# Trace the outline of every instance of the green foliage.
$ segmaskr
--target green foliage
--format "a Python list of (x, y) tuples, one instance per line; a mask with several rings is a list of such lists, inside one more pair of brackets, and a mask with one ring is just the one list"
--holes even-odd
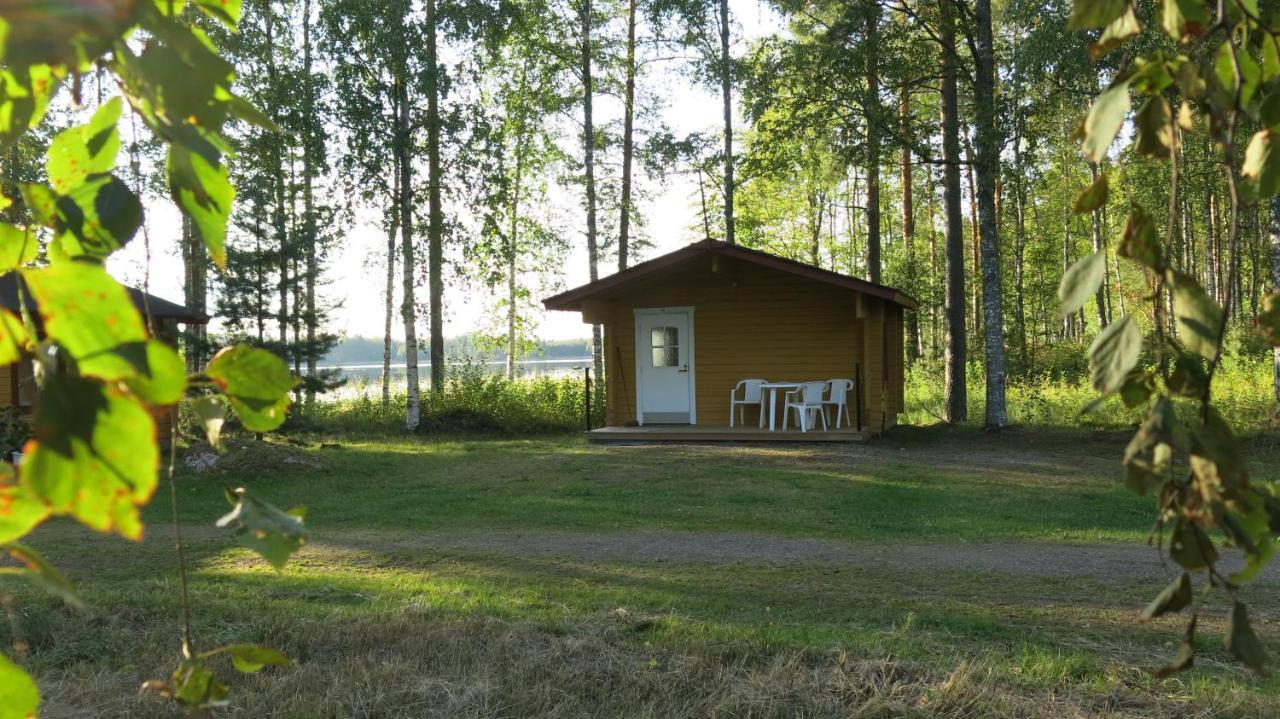
[[(6, 452), (12, 450), (20, 450), (31, 435), (31, 429), (18, 407), (11, 405), (0, 408), (0, 452)], [(0, 472), (4, 472), (4, 468), (0, 468)]]
[(38, 687), (28, 674), (0, 653), (0, 719), (25, 719), (35, 716), (40, 701)]
[[(128, 242), (143, 224), (143, 206), (135, 189), (115, 175), (121, 142), (118, 127), (126, 106), (169, 146), (169, 191), (206, 242), (216, 263), (223, 264), (225, 227), (234, 196), (223, 160), (230, 146), (222, 127), (232, 117), (270, 126), (253, 107), (230, 92), (236, 75), (202, 30), (182, 18), (180, 2), (95, 3), (52, 1), (0, 5), (0, 150), (9, 150), (42, 118), (63, 77), (86, 74), (94, 66), (113, 76), (123, 95), (105, 100), (87, 122), (60, 131), (50, 141), (44, 164), (49, 184), (7, 182), (20, 195), (32, 225), (13, 213), (0, 226), (0, 272), (16, 272), (35, 304), (18, 315), (0, 310), (0, 363), (37, 361), (41, 386), (18, 477), (10, 465), (0, 464), (0, 543), (23, 567), (6, 568), (2, 575), (27, 579), (73, 604), (81, 603), (69, 581), (32, 548), (17, 542), (51, 515), (69, 515), (91, 528), (136, 540), (142, 538), (141, 508), (157, 488), (160, 466), (154, 411), (181, 401), (190, 383), (222, 391), (247, 427), (270, 430), (282, 421), (294, 380), (281, 360), (259, 350), (230, 348), (190, 379), (184, 361), (172, 348), (150, 336), (148, 324), (124, 288), (106, 272), (102, 262)], [(243, 672), (284, 661), (272, 651), (238, 644), (195, 656), (187, 626), (179, 669), (163, 691), (191, 708), (217, 705), (227, 693), (201, 661), (225, 652)], [(298, 527), (280, 520), (274, 507), (243, 496), (234, 521), (277, 569), (301, 541)], [(6, 659), (0, 658), (0, 716), (33, 716), (39, 697), (31, 678)], [(240, 12), (239, 0), (197, 0), (196, 6), (234, 31)], [(143, 45), (127, 41), (139, 29), (148, 37)], [(213, 442), (219, 427), (207, 422)], [(6, 195), (0, 209), (14, 201)]]
[(1120, 82), (1111, 86), (1096, 98), (1086, 118), (1083, 129), (1085, 138), (1083, 149), (1085, 157), (1092, 162), (1100, 162), (1105, 156), (1123, 124), (1130, 107), (1129, 82)]
[(1169, 272), (1169, 283), (1172, 287), (1178, 336), (1185, 346), (1210, 361), (1216, 360), (1220, 341), (1219, 333), (1223, 320), (1223, 310), (1206, 292), (1196, 280), (1184, 274), (1173, 271)]
[[(39, 123), (47, 109), (50, 98), (57, 89), (66, 73), (64, 68), (42, 64), (20, 64), (0, 68), (0, 150), (6, 149), (29, 129)], [(0, 39), (5, 40), (4, 54), (10, 54), (8, 39), (0, 31)], [(8, 28), (8, 21), (0, 16), (0, 30)]]
[[(445, 435), (484, 434), (503, 436), (525, 436), (575, 432), (583, 429), (584, 385), (581, 377), (544, 377), (508, 379), (486, 373), (479, 367), (469, 369), (464, 367), (451, 372), (442, 392), (430, 395), (424, 403), (420, 431)], [(357, 397), (319, 402), (310, 413), (296, 424), (297, 429), (352, 435), (385, 434), (403, 431), (403, 394), (393, 397), (390, 406), (384, 406), (380, 399), (362, 393)], [(596, 405), (594, 409), (598, 424), (602, 408)]]
[[(1249, 3), (1218, 3), (1211, 14), (1202, 3), (1174, 0), (1163, 3), (1163, 31), (1177, 42), (1191, 44), (1184, 55), (1146, 48), (1113, 77), (1110, 87), (1096, 97), (1083, 127), (1082, 154), (1092, 162), (1103, 161), (1130, 108), (1130, 90), (1145, 98), (1136, 118), (1136, 157), (1177, 163), (1180, 142), (1197, 142), (1192, 112), (1209, 118), (1210, 133), (1202, 140), (1220, 154), (1229, 203), (1220, 241), (1228, 270), (1221, 304), (1191, 274), (1165, 266), (1177, 248), (1174, 239), (1181, 209), (1171, 201), (1167, 244), (1160, 243), (1151, 217), (1135, 201), (1118, 254), (1132, 262), (1147, 282), (1152, 324), (1146, 340), (1131, 313), (1102, 330), (1088, 352), (1094, 388), (1105, 396), (1120, 389), (1127, 405), (1150, 408), (1124, 454), (1125, 478), (1131, 489), (1142, 494), (1156, 488), (1158, 528), (1171, 529), (1166, 552), (1183, 569), (1205, 577), (1206, 590), (1224, 587), (1234, 595), (1226, 646), (1244, 665), (1261, 672), (1265, 656), (1236, 591), (1273, 558), (1280, 521), (1280, 508), (1269, 502), (1271, 489), (1251, 484), (1239, 442), (1223, 413), (1216, 378), (1223, 365), (1224, 350), (1239, 270), (1242, 214), (1247, 201), (1280, 195), (1280, 172), (1271, 128), (1257, 129), (1241, 157), (1236, 132), (1276, 110), (1253, 103), (1258, 90), (1280, 80), (1280, 57), (1273, 30)], [(1184, 641), (1173, 661), (1156, 673), (1163, 676), (1192, 666), (1198, 602), (1193, 604), (1191, 580), (1186, 572), (1151, 603), (1143, 618), (1192, 607)], [(1075, 0), (1071, 26), (1088, 29), (1132, 11), (1127, 2), (1118, 11), (1113, 0)], [(1082, 306), (1080, 290), (1098, 285), (1078, 279), (1083, 271), (1063, 280), (1063, 311), (1070, 314)], [(1246, 567), (1228, 579), (1218, 573), (1219, 545), (1242, 552)], [(1150, 345), (1156, 372), (1131, 374), (1140, 361), (1144, 341)], [(1141, 30), (1117, 32), (1109, 24), (1101, 42), (1113, 47)], [(1273, 341), (1271, 304), (1265, 304), (1258, 324)], [(1176, 166), (1169, 174), (1169, 196), (1176, 198), (1181, 186)], [(1180, 122), (1174, 126), (1169, 99), (1181, 94)], [(1174, 403), (1187, 403), (1188, 411), (1179, 414)]]
[(1147, 607), (1142, 614), (1142, 619), (1148, 620), (1170, 612), (1176, 612), (1190, 605), (1192, 598), (1192, 587), (1189, 573), (1183, 572), (1160, 593)]
[(217, 526), (232, 529), (238, 541), (243, 545), (259, 554), (278, 570), (282, 570), (289, 558), (305, 544), (306, 532), (302, 522), (305, 511), (297, 509), (284, 512), (250, 494), (243, 488), (228, 492), (228, 500), (233, 506), (232, 510), (217, 521)]
[(1105, 205), (1109, 196), (1109, 188), (1106, 174), (1099, 174), (1098, 178), (1076, 196), (1072, 209), (1077, 213), (1088, 213), (1099, 209)]
[(1144, 266), (1157, 271), (1162, 270), (1165, 264), (1163, 249), (1156, 231), (1153, 220), (1140, 206), (1134, 204), (1127, 219), (1117, 253), (1119, 257), (1130, 259)]
[(1263, 669), (1266, 659), (1265, 650), (1253, 630), (1250, 624), (1245, 604), (1237, 600), (1233, 604), (1225, 645), (1228, 650), (1240, 661), (1254, 670), (1259, 671)]
[(48, 517), (50, 513), (48, 506), (37, 498), (27, 486), (18, 483), (12, 465), (3, 462), (0, 466), (0, 544), (7, 544), (26, 535)]
[(211, 446), (218, 451), (223, 451), (222, 430), (227, 417), (226, 404), (222, 398), (216, 395), (207, 395), (191, 399), (189, 406), (195, 416)]
[(78, 595), (69, 579), (58, 570), (36, 550), (22, 543), (11, 541), (2, 545), (5, 551), (24, 567), (15, 569), (5, 568), (11, 575), (23, 578), (35, 585), (60, 598), (67, 604), (78, 609), (84, 609), (87, 605)]
[(1260, 311), (1255, 319), (1255, 325), (1260, 336), (1268, 343), (1274, 345), (1280, 345), (1280, 292), (1271, 294), (1264, 298)]
[[(1148, 407), (1130, 408), (1115, 396), (1100, 402), (1091, 385), (1084, 357), (1088, 347), (1075, 343), (1061, 343), (1043, 351), (1028, 374), (1009, 377), (1007, 384), (1009, 412), (1011, 424), (1055, 428), (1081, 427), (1113, 430), (1138, 428), (1148, 415)], [(1272, 428), (1276, 415), (1275, 400), (1269, 393), (1258, 391), (1273, 380), (1270, 353), (1265, 357), (1227, 354), (1214, 376), (1214, 403), (1224, 417), (1245, 436), (1253, 436)], [(903, 423), (925, 425), (940, 422), (943, 414), (943, 378), (941, 364), (923, 360), (909, 369), (906, 378), (906, 411), (901, 417)], [(972, 363), (967, 378), (970, 394), (970, 417), (980, 417), (984, 380), (980, 364)], [(1187, 402), (1173, 402), (1174, 409), (1182, 426), (1195, 421), (1195, 407)], [(1155, 369), (1145, 358), (1141, 364), (1148, 371)]]
[(149, 501), (158, 483), (159, 451), (155, 442), (155, 422), (144, 406), (84, 377), (56, 376), (45, 382), (37, 406), (33, 427), (35, 438), (30, 444), (20, 473), (23, 483), (56, 514), (69, 514), (97, 531), (113, 531), (133, 540), (141, 540), (142, 530), (138, 507)]
[(288, 666), (293, 662), (279, 652), (269, 648), (251, 644), (239, 644), (226, 646), (204, 653), (203, 657), (209, 657), (224, 654), (230, 655), (234, 668), (243, 673), (256, 673), (266, 666)]
[(1058, 288), (1058, 296), (1063, 314), (1067, 315), (1079, 310), (1096, 293), (1104, 278), (1105, 270), (1105, 256), (1100, 253), (1091, 253), (1078, 260), (1064, 275)]
[(1099, 335), (1089, 349), (1090, 369), (1094, 388), (1104, 395), (1119, 391), (1128, 377), (1130, 372), (1138, 363), (1141, 351), (1142, 337), (1136, 323), (1131, 316), (1126, 316), (1106, 327)]
[(226, 226), (234, 199), (234, 190), (228, 178), (226, 165), (213, 165), (202, 155), (181, 147), (174, 146), (170, 151), (168, 161), (168, 173), (175, 200), (189, 216), (208, 247), (215, 264), (223, 268), (226, 263), (225, 239)]
[(159, 406), (176, 403), (186, 388), (185, 364), (173, 349), (149, 337), (141, 317), (125, 290), (98, 263), (67, 261), (47, 267), (23, 269), (23, 277), (37, 302), (45, 333), (69, 354), (79, 374), (111, 382), (124, 381), (142, 400)]
[(0, 271), (6, 272), (35, 259), (39, 248), (35, 233), (25, 229), (21, 229), (6, 223), (0, 223)]
[(265, 350), (240, 345), (224, 349), (212, 358), (205, 373), (225, 395), (229, 403), (247, 428), (256, 431), (272, 431), (284, 422), (290, 399), (289, 392), (299, 383), (279, 358)]

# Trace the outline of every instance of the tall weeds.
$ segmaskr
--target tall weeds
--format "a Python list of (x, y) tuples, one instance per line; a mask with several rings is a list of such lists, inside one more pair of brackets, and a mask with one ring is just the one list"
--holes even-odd
[[(1141, 411), (1127, 408), (1118, 397), (1112, 397), (1090, 407), (1097, 394), (1090, 385), (1088, 376), (1080, 372), (1043, 371), (1020, 377), (1010, 377), (1007, 384), (1007, 398), (1010, 421), (1015, 424), (1038, 426), (1107, 428), (1130, 427), (1141, 420)], [(1272, 427), (1276, 418), (1277, 406), (1273, 395), (1270, 359), (1242, 353), (1225, 357), (1214, 381), (1214, 404), (1234, 427), (1245, 433), (1254, 433)], [(928, 425), (942, 421), (944, 402), (942, 369), (940, 364), (921, 362), (907, 371), (905, 393), (906, 412), (900, 418), (900, 424)], [(983, 415), (984, 380), (981, 363), (970, 363), (967, 373), (970, 418), (980, 422)]]
[[(424, 392), (420, 432), (439, 434), (495, 435), (501, 436), (540, 435), (578, 431), (584, 427), (584, 383), (582, 377), (538, 377), (509, 379), (486, 373), (481, 365), (465, 365), (451, 369), (441, 393)], [(384, 406), (380, 397), (355, 390), (346, 396), (317, 402), (311, 413), (291, 418), (290, 429), (355, 434), (383, 434), (402, 432), (406, 398), (403, 392), (393, 395), (389, 404)], [(593, 409), (597, 424), (602, 413), (597, 400)]]

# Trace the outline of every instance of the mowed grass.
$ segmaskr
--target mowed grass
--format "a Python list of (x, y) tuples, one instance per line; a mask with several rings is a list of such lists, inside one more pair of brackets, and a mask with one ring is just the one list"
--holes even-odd
[[(224, 483), (244, 483), (280, 506), (307, 505), (314, 530), (381, 529), (405, 532), (489, 528), (584, 532), (629, 530), (735, 531), (854, 540), (963, 541), (1003, 539), (1132, 540), (1145, 538), (1150, 526), (1150, 503), (1127, 492), (1110, 476), (1124, 448), (1114, 433), (1068, 434), (1015, 432), (997, 442), (979, 433), (938, 431), (942, 436), (914, 433), (868, 447), (594, 446), (575, 440), (397, 442), (356, 440), (314, 453), (327, 470), (265, 477), (247, 475), (183, 483), (183, 519), (199, 523), (220, 503)], [(156, 505), (150, 515), (153, 522), (167, 517), (167, 505)]]
[[(903, 544), (952, 552), (993, 542), (1080, 545), (1142, 542), (1151, 523), (1150, 502), (1120, 490), (1113, 475), (1124, 439), (1112, 434), (1014, 431), (998, 436), (930, 429), (852, 447), (592, 447), (574, 439), (488, 442), (346, 441), (306, 450), (324, 469), (179, 477), (179, 500), (193, 573), (191, 585), (197, 643), (262, 642), (295, 657), (297, 665), (246, 677), (219, 669), (233, 691), (229, 715), (309, 717), (490, 716), (1275, 716), (1280, 713), (1280, 682), (1244, 673), (1223, 650), (1224, 606), (1212, 603), (1200, 625), (1202, 654), (1194, 671), (1162, 682), (1142, 670), (1173, 654), (1181, 629), (1178, 618), (1139, 625), (1135, 614), (1160, 587), (1145, 576), (1051, 576), (1017, 569), (976, 571), (904, 562), (891, 549)], [(140, 546), (97, 536), (63, 521), (41, 530), (32, 541), (68, 571), (94, 609), (78, 614), (29, 589), (15, 588), (9, 639), (28, 646), (21, 658), (46, 687), (46, 716), (178, 716), (164, 701), (135, 692), (142, 680), (167, 676), (176, 662), (180, 604), (163, 493), (147, 513), (150, 535)], [(664, 537), (693, 543), (699, 536), (819, 539), (887, 552), (882, 564), (768, 559), (681, 560), (679, 550), (656, 557), (522, 551), (519, 537)], [(307, 505), (313, 542), (279, 575), (210, 525), (223, 510), (225, 484), (244, 484), (282, 506)], [(1274, 656), (1280, 656), (1280, 585), (1269, 583), (1246, 592), (1258, 630)], [(1257, 477), (1272, 480), (1275, 451), (1264, 438), (1251, 445)], [(450, 544), (449, 538), (488, 536), (500, 542)]]

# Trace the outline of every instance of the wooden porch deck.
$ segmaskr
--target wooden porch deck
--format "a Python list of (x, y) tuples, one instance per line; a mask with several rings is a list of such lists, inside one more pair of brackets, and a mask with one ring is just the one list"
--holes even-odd
[(628, 427), (602, 427), (583, 433), (589, 441), (602, 443), (623, 442), (860, 442), (866, 440), (866, 430), (858, 431), (847, 427), (836, 430), (824, 431), (817, 430), (805, 432), (795, 429), (771, 431), (753, 426), (731, 428), (723, 426), (688, 425), (648, 425)]

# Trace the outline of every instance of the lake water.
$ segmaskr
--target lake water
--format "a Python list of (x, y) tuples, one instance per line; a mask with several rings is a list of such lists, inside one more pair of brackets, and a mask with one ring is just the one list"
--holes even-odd
[[(339, 395), (377, 394), (381, 392), (382, 362), (372, 363), (323, 364), (318, 367), (323, 370), (339, 369), (339, 376), (348, 380), (347, 384), (335, 393)], [(581, 376), (584, 368), (592, 363), (590, 356), (581, 358), (524, 360), (517, 362), (517, 373), (523, 377), (550, 377)], [(447, 364), (451, 369), (480, 364), (488, 374), (500, 375), (505, 372), (506, 362), (501, 360), (480, 362), (451, 362)], [(406, 364), (393, 362), (390, 369), (390, 379), (394, 388), (403, 388), (406, 381)], [(425, 383), (430, 375), (430, 362), (419, 362), (419, 378)]]

